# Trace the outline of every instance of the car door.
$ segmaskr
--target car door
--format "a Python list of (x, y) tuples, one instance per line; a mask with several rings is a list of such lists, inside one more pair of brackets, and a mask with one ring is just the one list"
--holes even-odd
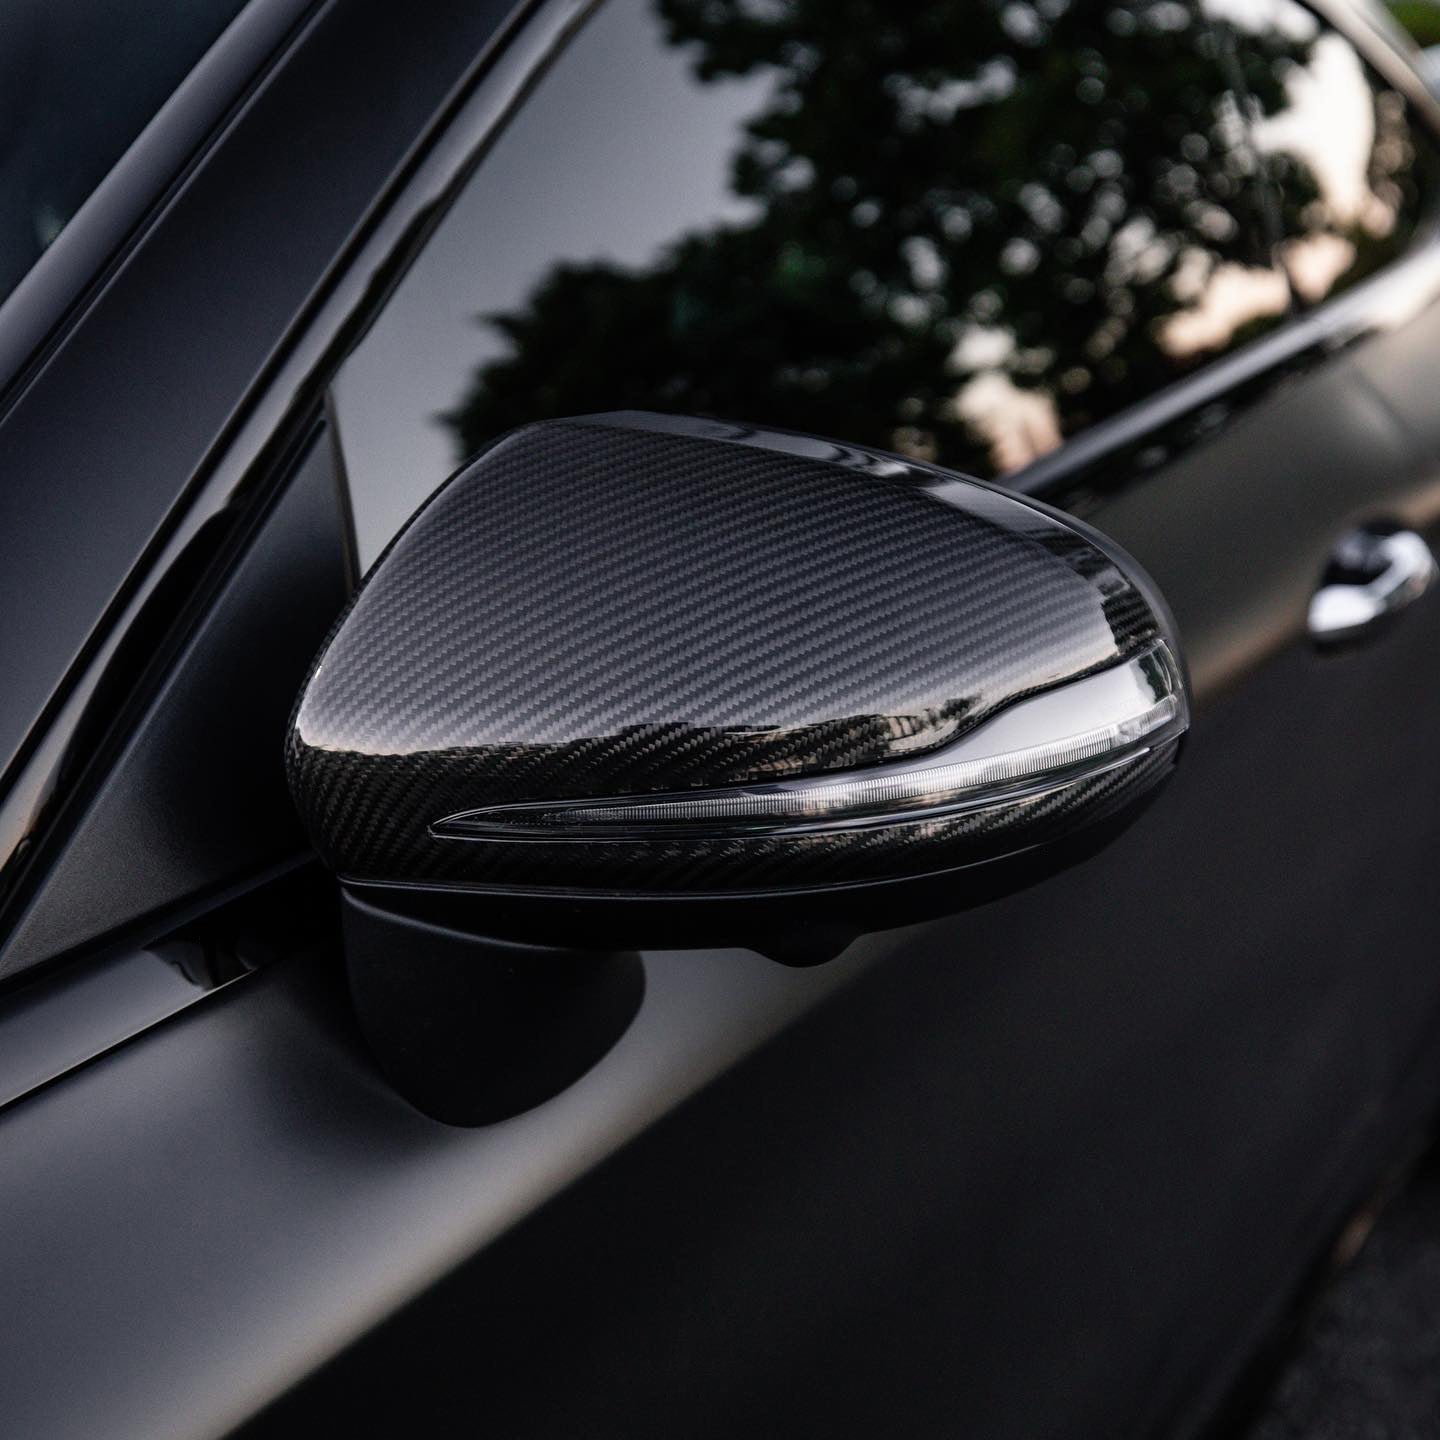
[[(1338, 542), (1363, 521), (1430, 527), (1431, 462), (1365, 368), (1371, 319), (1385, 299), (1422, 314), (1434, 262), (1422, 234), (1436, 182), (1431, 133), (1348, 40), (1299, 7), (1038, 11), (976, 7), (966, 27), (944, 6), (902, 25), (840, 7), (671, 6), (602, 10), (496, 145), (335, 385), (362, 551), (372, 555), (419, 494), (394, 499), (401, 473), (422, 491), (468, 451), (528, 419), (630, 406), (696, 409), (887, 445), (1011, 482), (1090, 518), (1137, 554), (1175, 607), (1203, 717), (1175, 797), (1091, 870), (979, 914), (876, 941), (876, 973), (771, 1056), (768, 1083), (744, 1092), (777, 1129), (735, 1175), (734, 1136), (709, 1161), (671, 1125), (673, 1152), (627, 1182), (617, 1161), (595, 1212), (695, 1166), (694, 1208), (671, 1221), (673, 1180), (635, 1245), (587, 1263), (581, 1304), (568, 1270), (587, 1232), (584, 1186), (512, 1244), (542, 1276), (528, 1323), (547, 1326), (566, 1294), (565, 1354), (586, 1367), (521, 1432), (579, 1427), (606, 1393), (617, 1432), (661, 1427), (695, 1385), (716, 1398), (716, 1430), (787, 1416), (791, 1426), (944, 1428), (960, 1415), (979, 1433), (1081, 1433), (1152, 1426), (1196, 1379), (1237, 1360), (1236, 1315), (1255, 1328), (1366, 1181), (1367, 1111), (1389, 1112), (1425, 1048), (1432, 1009), (1422, 928), (1433, 815), (1389, 766), (1424, 769), (1434, 702), (1413, 664), (1433, 641), (1428, 618), (1349, 655), (1319, 654), (1304, 637), (1305, 611)], [(408, 1346), (404, 1324), (339, 1373), (346, 1384), (448, 1346), (430, 1322)], [(603, 1381), (677, 1314), (690, 1337), (619, 1388)], [(1171, 1305), (1224, 1253), (1229, 1280), (1208, 1301), (1251, 1300), (1229, 1318)], [(652, 1276), (640, 1249), (678, 1247), (694, 1267)], [(1325, 144), (1368, 129), (1372, 147), (1326, 169)], [(464, 1283), (431, 1304), (466, 1342)], [(506, 1360), (522, 1374), (539, 1333), (522, 1325)], [(509, 1287), (476, 1262), (469, 1305)], [(1305, 1154), (1325, 1172), (1297, 1211)], [(707, 1242), (718, 1188), (732, 1227)], [(884, 1294), (883, 1323), (858, 1297)], [(1365, 839), (1337, 838), (1363, 813)]]
[[(1436, 262), (1425, 237), (1436, 186), (1428, 103), (1396, 68), (1383, 78), (1333, 27), (1298, 6), (1035, 10), (933, 7), (904, 25), (846, 7), (610, 6), (594, 18), (491, 152), (336, 383), (336, 408), (364, 555), (458, 459), (510, 425), (554, 414), (636, 406), (720, 413), (888, 445), (1010, 482), (1092, 519), (1140, 557), (1176, 609), (1201, 713), (1183, 775), (1144, 826), (1082, 871), (973, 915), (873, 939), (857, 986), (370, 1342), (316, 1387), (314, 1404), (379, 1403), (377, 1389), (437, 1395), (478, 1332), (503, 1353), (434, 1413), (483, 1404), (518, 1433), (659, 1433), (683, 1413), (686, 1429), (1130, 1433), (1200, 1415), (1427, 1104), (1434, 995), (1425, 926), (1433, 836), (1428, 735), (1437, 712), (1425, 665), (1436, 622), (1424, 611), (1349, 654), (1321, 653), (1305, 636), (1306, 609), (1343, 537), (1364, 523), (1430, 529), (1433, 460), (1369, 357), (1427, 314)], [(536, 1396), (555, 1346), (569, 1378)], [(1325, 149), (1341, 133), (1369, 138), (1332, 164)], [(503, 1335), (485, 1320), (504, 1295)]]
[[(254, 1416), (254, 1435), (337, 1422), (362, 1432), (486, 1425), (503, 1434), (1185, 1433), (1210, 1418), (1310, 1267), (1434, 1108), (1437, 982), (1429, 938), (1435, 828), (1435, 605), (1423, 599), (1341, 651), (1307, 636), (1308, 605), (1352, 531), (1434, 531), (1437, 465), (1420, 376), (1437, 281), (1431, 103), (1362, 21), (1291, 6), (920, 6), (903, 23), (864, 4), (607, 4), (539, 6), (488, 64), (390, 200), (393, 212), (342, 265), (343, 326), (262, 387), (249, 426), (271, 534), (313, 557), (349, 510), (361, 569), (455, 462), (511, 424), (620, 405), (723, 414), (882, 445), (982, 473), (1083, 515), (1137, 555), (1174, 607), (1194, 683), (1197, 718), (1180, 773), (1133, 830), (1077, 868), (979, 910), (865, 937), (831, 965), (794, 972), (738, 950), (649, 952), (645, 1003), (622, 1043), (564, 1095), (499, 1126), (462, 1132), (419, 1117), (375, 1073), (347, 1021), (323, 880), (253, 869), (197, 902), (194, 879), (64, 930), (84, 880), (128, 859), (100, 786), (51, 845), (8, 943), (55, 978), (66, 955), (106, 966), (167, 944), (269, 965), (91, 1064), (19, 1092), (6, 1112), (5, 1273), (29, 1317), (6, 1362), (7, 1412), (45, 1433), (213, 1434)], [(175, 658), (110, 773), (149, 743), (153, 778), (176, 751), (150, 725), (206, 718), (228, 658), (250, 654), (216, 618)], [(214, 767), (278, 765), (280, 715), (273, 704), (208, 752), (144, 834), (241, 818), (248, 801), (186, 808)], [(194, 602), (205, 616), (256, 614), (267, 524), (255, 516), (226, 584)], [(1368, 140), (1328, 180), (1303, 120), (1315, 94)], [(314, 619), (337, 607), (343, 577), (306, 591)]]

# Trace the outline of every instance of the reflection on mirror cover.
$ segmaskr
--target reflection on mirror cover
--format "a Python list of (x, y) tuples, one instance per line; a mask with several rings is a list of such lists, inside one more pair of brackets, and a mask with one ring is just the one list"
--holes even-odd
[(481, 317), (506, 347), (476, 370), (463, 400), (447, 414), (460, 456), (529, 419), (632, 406), (742, 418), (875, 444), (985, 475), (1009, 472), (1280, 320), (1295, 301), (1313, 302), (1393, 256), (1410, 239), (1434, 160), (1417, 154), (1400, 97), (1369, 78), (1352, 48), (1291, 0), (1159, 0), (1122, 6), (1078, 0), (968, 0), (902, 5), (871, 0), (655, 0), (666, 46), (679, 47), (700, 83), (763, 73), (769, 98), (737, 136), (729, 183), (754, 217), (708, 224), (677, 237), (644, 267), (597, 261), (551, 265), (519, 308)]

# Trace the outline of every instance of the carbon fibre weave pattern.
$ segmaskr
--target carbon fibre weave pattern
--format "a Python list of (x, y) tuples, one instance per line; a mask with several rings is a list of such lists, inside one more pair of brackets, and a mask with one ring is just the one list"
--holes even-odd
[(1153, 639), (1160, 625), (1144, 596), (1107, 553), (1041, 509), (943, 473), (866, 456), (846, 464), (720, 439), (585, 420), (534, 425), (503, 439), (444, 486), (379, 561), (319, 659), (296, 710), (286, 756), (297, 806), (326, 862), (348, 878), (491, 884), (631, 885), (642, 863), (647, 887), (698, 890), (838, 881), (915, 869), (917, 845), (962, 864), (980, 837), (1063, 824), (1133, 788), (1148, 764), (993, 812), (804, 842), (517, 844), (433, 839), (428, 825), (458, 810), (507, 802), (715, 787), (857, 768), (944, 745), (1015, 700), (1114, 663)]

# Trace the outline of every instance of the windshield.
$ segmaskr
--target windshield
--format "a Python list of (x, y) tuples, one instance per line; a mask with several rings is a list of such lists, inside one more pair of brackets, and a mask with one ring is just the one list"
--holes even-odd
[(243, 4), (243, 0), (6, 0), (0, 7), (0, 300), (9, 294), (60, 232)]

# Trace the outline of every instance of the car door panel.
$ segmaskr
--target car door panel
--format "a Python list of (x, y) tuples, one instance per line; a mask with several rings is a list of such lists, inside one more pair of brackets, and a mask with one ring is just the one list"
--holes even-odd
[[(1085, 512), (1135, 554), (1156, 579), (1178, 619), (1193, 684), (1202, 703), (1303, 637), (1306, 611), (1336, 544), (1350, 528), (1365, 520), (1393, 520), (1423, 530), (1433, 527), (1440, 511), (1433, 470), (1356, 364), (1339, 357), (1235, 413), (1213, 441), (1191, 446), (1176, 462), (1110, 486), (1103, 472), (1133, 463), (1133, 454), (1097, 468), (1101, 475), (1058, 479), (1040, 493), (1064, 503), (1068, 487), (1098, 487), (1103, 498), (1085, 505)], [(1308, 716), (1298, 707), (1283, 706), (1275, 723), (1303, 729)], [(1150, 440), (1164, 445), (1164, 432)]]
[[(1344, 357), (1295, 376), (1126, 488), (1095, 472), (1071, 477), (1092, 519), (1125, 542), (1173, 599), (1200, 706), (1188, 753), (1169, 794), (1122, 839), (1072, 873), (966, 916), (887, 934), (855, 949), (874, 959), (857, 983), (320, 1375), (253, 1432), (262, 1435), (337, 1414), (445, 1424), (482, 1412), (505, 1434), (721, 1435), (743, 1430), (1051, 1435), (1142, 1434), (1200, 1412), (1218, 1373), (1232, 1376), (1277, 1296), (1287, 1296), (1386, 1160), (1403, 1149), (1433, 1093), (1439, 996), (1428, 916), (1440, 812), (1427, 776), (1440, 705), (1426, 662), (1440, 636), (1436, 607), (1422, 604), (1364, 649), (1320, 655), (1304, 639), (1305, 610), (1334, 536), (1372, 511), (1433, 522), (1434, 469)], [(682, 956), (646, 957), (651, 979)]]
[[(325, 1417), (444, 1427), (478, 1414), (507, 1436), (804, 1433), (1143, 1434), (1201, 1411), (1201, 1387), (1233, 1373), (1284, 1297), (1433, 1100), (1436, 1008), (1432, 950), (1412, 920), (1429, 889), (1435, 808), (1390, 800), (1391, 843), (1335, 859), (1334, 830), (1385, 790), (1391, 754), (1352, 755), (1358, 725), (1384, 734), (1396, 695), (1434, 721), (1436, 700), (1401, 648), (1375, 648), (1339, 677), (1297, 649), (1204, 713), (1172, 795), (1104, 853), (1067, 875), (957, 921), (882, 936), (858, 949), (874, 961), (855, 982), (319, 1375), (250, 1433), (278, 1435)], [(1298, 735), (1269, 722), (1285, 696), (1312, 703), (1313, 723)], [(687, 962), (674, 956), (646, 957), (651, 980)], [(1321, 793), (1309, 778), (1318, 765), (1343, 778)]]

